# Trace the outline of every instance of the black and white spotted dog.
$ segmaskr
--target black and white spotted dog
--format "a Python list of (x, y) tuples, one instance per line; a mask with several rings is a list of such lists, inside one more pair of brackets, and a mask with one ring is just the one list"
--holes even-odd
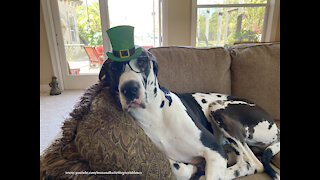
[[(205, 93), (177, 94), (169, 91), (160, 85), (157, 79), (158, 66), (155, 58), (150, 52), (143, 50), (141, 54), (138, 58), (125, 63), (118, 62), (108, 59), (104, 64), (99, 75), (99, 79), (107, 85), (112, 87), (118, 94), (122, 109), (130, 114), (153, 142), (168, 157), (173, 173), (177, 179), (188, 179), (195, 177), (198, 172), (194, 164), (198, 163), (200, 158), (204, 158), (206, 162), (205, 171), (205, 176), (201, 176), (200, 179), (214, 180), (225, 179), (231, 179), (256, 173), (266, 171), (273, 179), (280, 179), (280, 176), (273, 170), (269, 164), (272, 157), (280, 151), (280, 132), (273, 120), (265, 111), (255, 104), (247, 100), (216, 93)], [(236, 163), (231, 166), (227, 167), (227, 153), (225, 149), (229, 144), (236, 156)], [(262, 153), (262, 164), (253, 153)], [(213, 122), (212, 126), (209, 122)]]

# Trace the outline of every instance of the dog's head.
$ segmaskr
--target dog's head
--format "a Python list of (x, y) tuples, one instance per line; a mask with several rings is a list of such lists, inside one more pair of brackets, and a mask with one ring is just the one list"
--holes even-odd
[(156, 97), (158, 84), (157, 80), (157, 76), (158, 66), (155, 58), (149, 51), (143, 50), (138, 58), (130, 60), (129, 62), (122, 62), (112, 61), (111, 59), (107, 59), (103, 65), (99, 74), (99, 78), (105, 85), (110, 86), (114, 90), (119, 93), (120, 102), (123, 110), (128, 111), (135, 108), (144, 108)]

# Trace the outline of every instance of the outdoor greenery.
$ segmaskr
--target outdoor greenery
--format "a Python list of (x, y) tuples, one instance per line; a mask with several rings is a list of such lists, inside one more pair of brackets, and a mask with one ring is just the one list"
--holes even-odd
[(76, 8), (77, 19), (77, 23), (79, 36), (81, 40), (84, 44), (93, 46), (102, 45), (102, 41), (101, 24), (100, 17), (99, 2), (97, 1), (92, 1), (87, 7), (85, 3), (84, 3)]
[[(229, 8), (198, 8), (197, 31), (197, 46), (204, 46), (227, 45), (232, 44), (235, 42), (242, 42), (244, 41), (257, 42), (261, 40), (261, 36), (262, 30), (265, 11), (265, 7), (233, 7)], [(266, 0), (251, 0), (252, 3), (266, 3)], [(220, 40), (218, 43), (218, 32), (220, 29)], [(209, 21), (209, 27), (206, 26)], [(208, 30), (205, 28), (209, 28)]]
[[(261, 40), (261, 36), (264, 17), (265, 7), (247, 7), (243, 8), (239, 7), (235, 7), (231, 8), (198, 8), (197, 29), (197, 46), (210, 46), (232, 44), (235, 42), (248, 41), (256, 42)], [(83, 44), (94, 46), (101, 45), (102, 43), (102, 37), (100, 16), (99, 5), (99, 1), (91, 1), (87, 7), (85, 2), (76, 8), (77, 22), (79, 36)], [(266, 3), (268, 0), (245, 0), (245, 3)], [(229, 0), (229, 3), (238, 3), (242, 0)], [(220, 34), (218, 39), (218, 30)], [(224, 4), (228, 2), (225, 0)], [(220, 41), (218, 43), (219, 37)]]

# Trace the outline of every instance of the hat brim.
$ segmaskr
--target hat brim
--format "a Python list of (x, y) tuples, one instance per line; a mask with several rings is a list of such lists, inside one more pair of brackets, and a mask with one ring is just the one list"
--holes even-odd
[(142, 52), (142, 48), (140, 47), (139, 47), (135, 49), (135, 53), (133, 55), (126, 58), (122, 58), (114, 56), (111, 52), (107, 52), (107, 55), (111, 60), (119, 62), (127, 62), (138, 57), (141, 53)]

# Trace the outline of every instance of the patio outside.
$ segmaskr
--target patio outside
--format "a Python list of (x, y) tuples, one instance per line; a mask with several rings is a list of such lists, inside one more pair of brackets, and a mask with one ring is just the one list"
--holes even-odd
[[(65, 50), (69, 68), (69, 74), (73, 75), (86, 74), (98, 74), (103, 63), (106, 58), (103, 51), (103, 47), (102, 45), (98, 46), (93, 46), (82, 44), (65, 44)], [(94, 49), (101, 49), (100, 53), (93, 53)], [(92, 50), (88, 52), (87, 48), (91, 48)]]

